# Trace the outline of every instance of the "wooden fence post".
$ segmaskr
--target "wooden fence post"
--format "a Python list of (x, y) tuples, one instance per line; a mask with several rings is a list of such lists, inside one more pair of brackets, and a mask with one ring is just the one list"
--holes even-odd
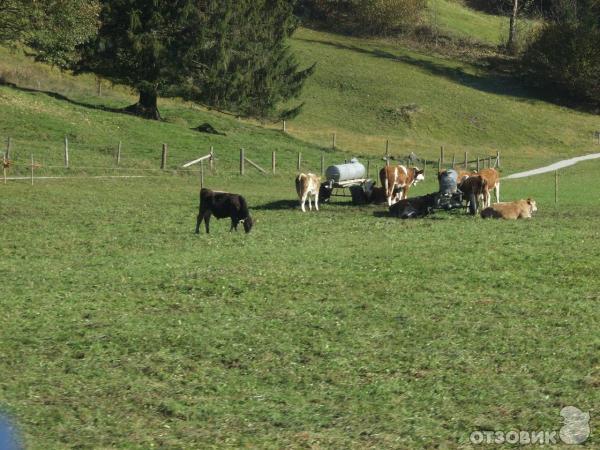
[(490, 155), (488, 158), (488, 168), (492, 168), (492, 158)]
[(117, 150), (116, 161), (116, 165), (119, 166), (121, 159), (122, 143), (123, 142), (119, 141)]
[(65, 168), (69, 168), (69, 149), (68, 138), (69, 137), (65, 136), (64, 141), (64, 162)]
[(240, 174), (242, 177), (245, 173), (245, 165), (244, 167), (245, 159), (245, 152), (243, 148), (241, 148), (240, 151)]
[(214, 152), (214, 148), (212, 145), (210, 148), (210, 154), (209, 165), (211, 174), (214, 174), (215, 170), (215, 164), (214, 159), (215, 161)]
[(441, 172), (442, 167), (441, 158), (438, 158), (438, 172)]
[(201, 190), (204, 186), (204, 161), (201, 161), (200, 164), (200, 180)]
[(272, 153), (272, 174), (275, 174), (276, 172), (276, 153), (274, 150)]
[(496, 166), (499, 170), (500, 166), (500, 151), (497, 151), (496, 158)]
[(324, 176), (325, 172), (325, 156), (323, 152), (321, 155), (321, 176)]
[(301, 171), (301, 168), (302, 156), (301, 152), (298, 152), (297, 161), (297, 171)]
[(286, 120), (283, 120), (283, 124), (282, 125), (284, 134), (285, 133), (287, 132), (286, 121)]
[(160, 169), (163, 170), (166, 168), (167, 163), (168, 149), (168, 145), (165, 143), (162, 144), (161, 162)]
[(454, 168), (456, 164), (456, 157), (454, 153), (453, 152), (452, 161), (452, 168)]
[(445, 151), (443, 144), (440, 149), (440, 158), (441, 166), (445, 165), (444, 164), (444, 149)]
[(10, 160), (11, 156), (12, 144), (12, 139), (13, 138), (9, 137), (7, 139), (7, 145), (6, 154), (5, 156), (7, 160)]
[(366, 178), (369, 178), (370, 168), (370, 161), (368, 158), (367, 162), (366, 173)]
[(466, 150), (464, 153), (464, 165), (465, 171), (468, 167), (468, 153)]
[(555, 171), (555, 205), (557, 205), (558, 201), (558, 189), (559, 176), (558, 171), (559, 170)]
[(479, 172), (480, 170), (480, 158), (481, 157), (477, 156), (477, 160), (476, 171)]
[(388, 166), (390, 165), (389, 160), (389, 139), (387, 139), (386, 142), (385, 158), (386, 162), (385, 161), (386, 166)]

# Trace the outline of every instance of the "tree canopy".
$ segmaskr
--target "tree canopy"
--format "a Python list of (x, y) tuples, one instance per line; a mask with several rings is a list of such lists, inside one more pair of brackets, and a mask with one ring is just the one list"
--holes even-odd
[(276, 105), (297, 96), (312, 68), (301, 71), (285, 43), (296, 27), (291, 4), (285, 0), (209, 0), (202, 2), (187, 0), (156, 0), (149, 2), (142, 0), (104, 0), (102, 4), (101, 23), (97, 38), (85, 47), (82, 60), (78, 66), (78, 71), (91, 71), (115, 82), (127, 84), (140, 93), (138, 104), (130, 106), (129, 111), (149, 118), (160, 119), (157, 103), (158, 96), (180, 96), (241, 114), (265, 117), (286, 112), (276, 110)]
[(98, 1), (82, 0), (0, 0), (0, 43), (21, 43), (35, 50), (37, 59), (65, 68), (78, 58), (77, 46), (83, 44), (95, 36), (98, 26), (98, 16), (100, 8)]

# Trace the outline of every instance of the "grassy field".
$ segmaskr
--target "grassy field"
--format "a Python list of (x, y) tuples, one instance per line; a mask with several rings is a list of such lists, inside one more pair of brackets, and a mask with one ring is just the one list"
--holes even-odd
[[(571, 405), (592, 413), (592, 434), (586, 446), (599, 447), (595, 423), (600, 397), (599, 282), (600, 259), (598, 162), (587, 162), (560, 172), (559, 204), (554, 204), (554, 174), (503, 182), (503, 200), (535, 197), (540, 210), (534, 220), (513, 222), (483, 221), (454, 211), (407, 223), (386, 217), (384, 207), (355, 207), (344, 201), (323, 206), (319, 213), (301, 214), (296, 206), (293, 184), (297, 152), (302, 152), (305, 169), (318, 170), (322, 151), (328, 164), (356, 155), (370, 158), (375, 169), (389, 137), (393, 154), (436, 158), (442, 144), (449, 156), (467, 151), (472, 156), (502, 152), (505, 174), (593, 151), (591, 132), (599, 127), (598, 117), (541, 101), (514, 80), (487, 71), (485, 66), (409, 49), (391, 40), (365, 40), (300, 29), (290, 44), (304, 65), (317, 61), (317, 71), (301, 96), (306, 108), (282, 133), (278, 124), (242, 120), (174, 99), (159, 101), (165, 122), (149, 122), (114, 111), (136, 100), (126, 87), (105, 85), (99, 96), (93, 77), (72, 77), (0, 48), (0, 78), (11, 85), (0, 85), (0, 138), (13, 137), (11, 175), (26, 175), (31, 153), (40, 164), (38, 175), (146, 174), (152, 178), (129, 180), (72, 179), (0, 184), (1, 259), (0, 403), (20, 424), (28, 449), (86, 448), (469, 448), (469, 434), (476, 430), (559, 430), (561, 407)], [(211, 235), (193, 235), (198, 195), (198, 176), (172, 170), (206, 152), (212, 145), (216, 150), (218, 174), (205, 179), (209, 187), (244, 193), (258, 222), (251, 235), (228, 233), (229, 223), (213, 221)], [(477, 14), (444, 0), (438, 0), (440, 25), (492, 45), (498, 18)], [(236, 176), (239, 147), (256, 162), (269, 168), (272, 151), (277, 151), (279, 173), (263, 177), (250, 168), (248, 177)], [(204, 135), (190, 129), (207, 121), (227, 136)], [(169, 143), (168, 171), (157, 174), (162, 143)], [(410, 192), (415, 195), (437, 190), (429, 167), (427, 182)], [(71, 169), (62, 169), (64, 136), (70, 141)], [(121, 169), (113, 167), (117, 142), (124, 143)], [(330, 151), (332, 132), (337, 132), (338, 151)]]
[[(250, 235), (228, 233), (227, 222), (213, 222), (212, 235), (193, 235), (198, 184), (195, 178), (165, 176), (146, 181), (57, 181), (37, 184), (13, 183), (1, 188), (0, 209), (3, 237), (0, 271), (3, 279), (0, 377), (2, 402), (21, 424), (29, 448), (176, 448), (239, 447), (384, 448), (461, 447), (473, 430), (560, 429), (559, 409), (569, 404), (597, 412), (600, 377), (598, 317), (600, 254), (597, 161), (562, 171), (559, 205), (554, 207), (553, 175), (504, 182), (505, 200), (534, 195), (541, 211), (532, 221), (485, 221), (455, 213), (438, 213), (427, 219), (408, 222), (382, 217), (383, 207), (354, 207), (342, 202), (323, 206), (321, 213), (303, 214), (296, 209), (291, 179), (221, 177), (209, 180), (212, 187), (245, 192), (258, 223)], [(435, 190), (431, 179), (414, 194)], [(598, 445), (594, 435), (587, 446)]]

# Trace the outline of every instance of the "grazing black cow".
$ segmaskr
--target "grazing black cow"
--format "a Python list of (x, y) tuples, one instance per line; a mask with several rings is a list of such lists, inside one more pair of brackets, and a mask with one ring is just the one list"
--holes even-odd
[(200, 203), (195, 232), (198, 234), (201, 222), (204, 220), (207, 235), (209, 232), (209, 224), (211, 215), (213, 215), (218, 219), (229, 217), (231, 218), (231, 226), (230, 231), (237, 230), (238, 222), (242, 222), (246, 233), (249, 233), (253, 225), (253, 221), (250, 215), (246, 201), (241, 195), (209, 190), (203, 187), (200, 192)]
[(402, 219), (416, 218), (423, 217), (429, 214), (435, 205), (435, 194), (428, 194), (426, 195), (403, 199), (389, 207), (390, 216), (398, 217)]

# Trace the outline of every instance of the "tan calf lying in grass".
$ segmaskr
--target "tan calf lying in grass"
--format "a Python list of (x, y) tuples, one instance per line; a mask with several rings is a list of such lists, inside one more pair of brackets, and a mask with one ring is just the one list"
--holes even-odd
[(531, 218), (533, 213), (537, 211), (537, 207), (536, 202), (530, 198), (529, 199), (512, 202), (495, 203), (490, 207), (485, 208), (481, 213), (481, 218), (497, 218), (510, 219)]

